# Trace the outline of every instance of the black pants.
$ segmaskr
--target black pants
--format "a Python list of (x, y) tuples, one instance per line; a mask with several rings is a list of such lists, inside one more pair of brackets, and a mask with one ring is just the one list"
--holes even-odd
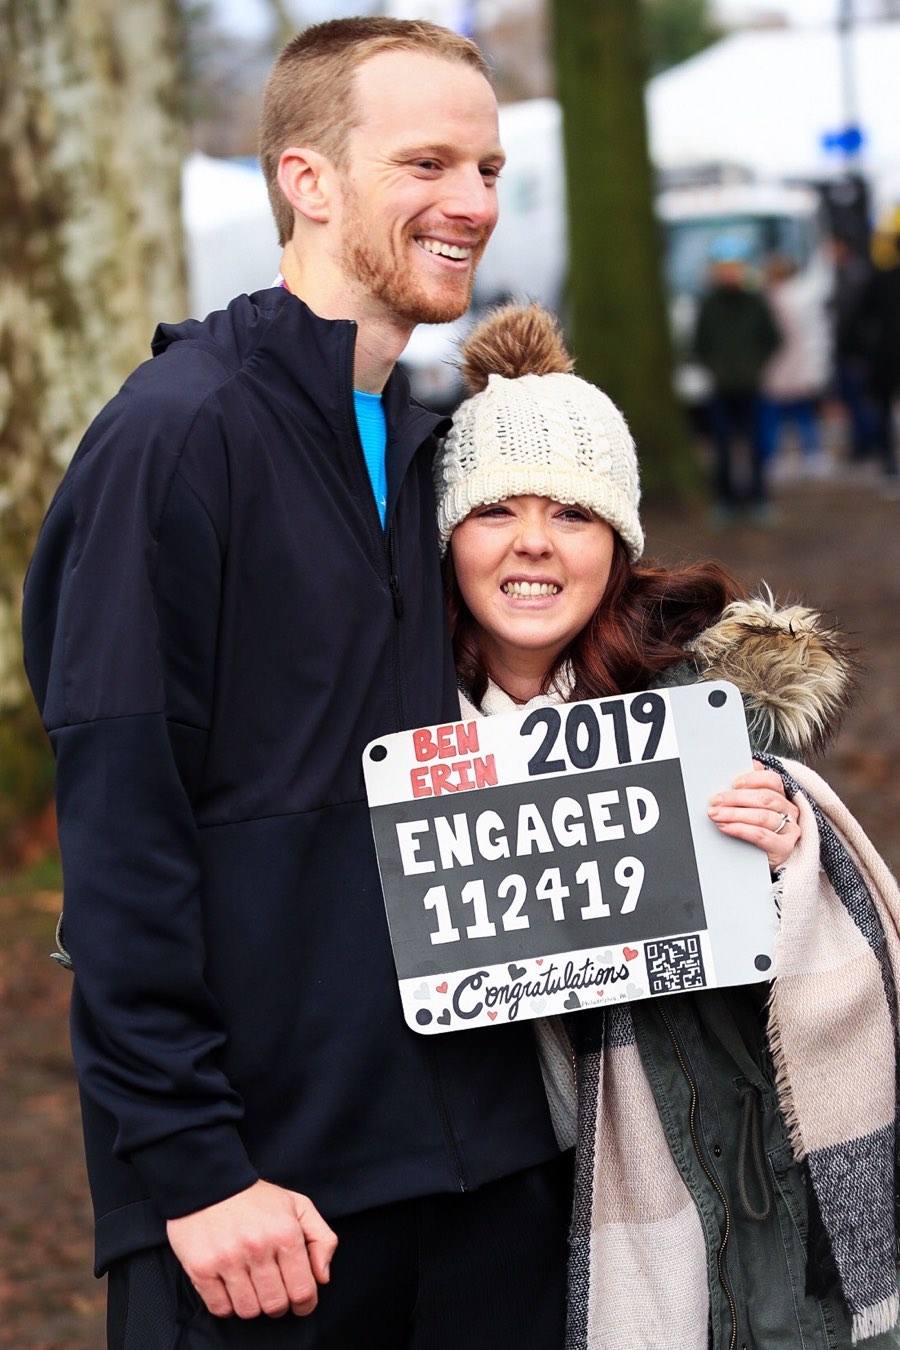
[[(758, 395), (752, 392), (740, 393), (715, 391), (710, 401), (709, 412), (715, 462), (714, 490), (718, 502), (725, 506), (734, 506), (745, 502), (751, 506), (760, 505), (766, 500)], [(742, 442), (746, 446), (748, 481), (744, 490), (740, 489), (736, 470), (739, 447)]]
[(571, 1158), (566, 1156), (465, 1194), (441, 1195), (406, 1201), (330, 1222), (339, 1238), (329, 1285), (320, 1289), (318, 1308), (308, 1317), (222, 1319), (209, 1316), (168, 1246), (139, 1252), (115, 1264), (109, 1272), (108, 1350), (507, 1350), (561, 1350), (564, 1342), (566, 1248), (571, 1199)]

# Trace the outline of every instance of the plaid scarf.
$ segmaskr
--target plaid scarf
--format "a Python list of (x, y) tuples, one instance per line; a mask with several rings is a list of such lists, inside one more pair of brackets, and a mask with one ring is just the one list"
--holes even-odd
[[(811, 1210), (816, 1210), (850, 1316), (854, 1343), (891, 1329), (900, 1315), (896, 1268), (895, 1186), (898, 1173), (898, 1030), (897, 977), (900, 973), (900, 893), (894, 878), (850, 813), (824, 781), (802, 764), (757, 756), (781, 774), (788, 794), (800, 807), (801, 839), (782, 875), (777, 963), (769, 1005), (769, 1033), (779, 1100), (797, 1160), (806, 1166), (812, 1190)], [(602, 1045), (579, 1056), (575, 1211), (573, 1216), (567, 1350), (643, 1350), (652, 1345), (677, 1345), (682, 1350), (706, 1350), (708, 1339), (708, 1279), (704, 1235), (695, 1206), (671, 1155), (635, 1042), (628, 1004), (606, 1011)]]

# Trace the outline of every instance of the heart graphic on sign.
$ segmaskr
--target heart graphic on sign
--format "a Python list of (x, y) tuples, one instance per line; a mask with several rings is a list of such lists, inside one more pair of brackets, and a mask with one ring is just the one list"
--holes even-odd
[(417, 999), (426, 999), (430, 998), (430, 993), (427, 984), (424, 980), (414, 991), (414, 997)]
[(623, 949), (623, 954), (626, 960), (627, 961), (631, 961), (637, 958), (639, 954), (638, 950), (626, 946)]
[(511, 980), (515, 981), (519, 979), (527, 973), (527, 968), (519, 966), (513, 963), (508, 966), (509, 975)]
[(436, 991), (441, 994), (445, 994), (448, 989), (448, 985), (447, 981), (443, 981), (442, 983), (436, 986)]
[(565, 1008), (571, 1010), (578, 1009), (581, 1005), (580, 1001), (576, 993), (572, 990), (569, 994), (565, 1002)]
[(539, 967), (540, 966), (544, 963), (544, 958), (536, 958), (536, 963)]
[(603, 997), (605, 992), (603, 988), (594, 990), (598, 998)]
[(488, 1011), (487, 1015), (490, 1020), (494, 1021), (498, 1015), (496, 1011)]
[(451, 1017), (449, 1009), (445, 1009), (439, 1016), (437, 1019), (438, 1023), (442, 1025), (449, 1025), (451, 1021)]

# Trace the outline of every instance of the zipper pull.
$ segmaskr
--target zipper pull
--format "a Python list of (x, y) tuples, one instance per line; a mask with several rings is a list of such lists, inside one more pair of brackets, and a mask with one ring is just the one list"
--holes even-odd
[(389, 583), (392, 596), (395, 617), (399, 619), (403, 613), (403, 603), (399, 577), (396, 570), (396, 549), (394, 523), (389, 526), (387, 537), (388, 558), (390, 573)]
[(392, 573), (390, 577), (390, 587), (392, 595), (394, 612), (397, 618), (402, 617), (403, 611), (403, 603), (399, 579), (397, 575)]

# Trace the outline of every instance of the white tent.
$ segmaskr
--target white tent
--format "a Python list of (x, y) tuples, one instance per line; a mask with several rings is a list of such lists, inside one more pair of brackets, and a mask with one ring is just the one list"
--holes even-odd
[(501, 106), (499, 118), (501, 142), (508, 157), (498, 187), (500, 215), (492, 240), (479, 266), (476, 290), (482, 299), (492, 301), (504, 295), (526, 295), (553, 308), (559, 306), (566, 255), (565, 187), (562, 148), (561, 112), (557, 101), (544, 97)]
[(841, 173), (849, 166), (841, 153), (824, 149), (824, 139), (843, 130), (849, 113), (863, 132), (865, 143), (854, 165), (870, 179), (878, 202), (900, 195), (900, 21), (856, 25), (847, 44), (849, 80), (845, 78), (843, 41), (835, 28), (790, 28), (736, 33), (650, 81), (647, 100), (652, 158), (662, 168), (711, 161), (743, 164), (762, 178), (788, 177), (823, 178)]

